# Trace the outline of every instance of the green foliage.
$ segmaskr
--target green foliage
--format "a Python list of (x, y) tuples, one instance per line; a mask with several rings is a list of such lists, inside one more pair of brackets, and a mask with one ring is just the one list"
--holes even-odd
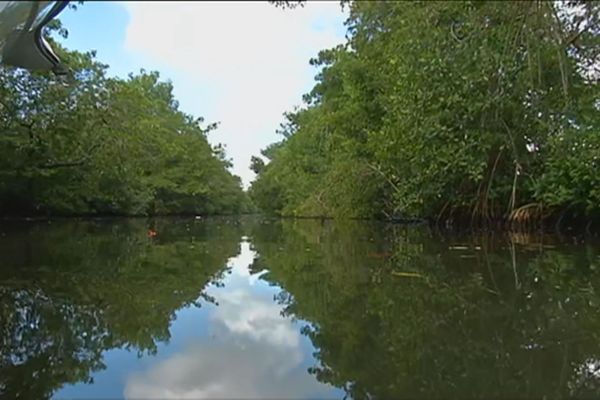
[(0, 70), (0, 214), (230, 214), (244, 211), (248, 206), (238, 177), (231, 174), (228, 169), (231, 165), (220, 146), (212, 148), (206, 136), (216, 125), (202, 126), (203, 121), (179, 111), (171, 83), (162, 81), (157, 72), (142, 71), (125, 79), (106, 77), (106, 66), (95, 60), (93, 53), (68, 52), (55, 42), (54, 46), (71, 70), (71, 77), (64, 81), (51, 75), (6, 68)]
[(300, 7), (304, 7), (305, 1), (306, 0), (269, 0), (269, 3), (273, 4), (274, 6), (279, 7), (285, 9), (293, 9), (299, 6)]
[(600, 136), (596, 127), (595, 130), (581, 131), (568, 135), (553, 137), (549, 144), (546, 172), (541, 177), (538, 188), (538, 196), (548, 205), (570, 205), (589, 214), (598, 213), (600, 202), (600, 174)]
[(257, 174), (259, 174), (264, 168), (265, 164), (263, 160), (260, 157), (254, 156), (251, 157), (251, 162), (250, 169)]
[(347, 44), (323, 51), (311, 63), (319, 68), (316, 86), (305, 97), (306, 107), (289, 114), (281, 132), (285, 137), (272, 160), (259, 175), (251, 191), (256, 204), (266, 210), (285, 215), (361, 216), (366, 217), (424, 216), (451, 219), (454, 214), (480, 219), (508, 217), (518, 207), (532, 203), (556, 208), (575, 207), (585, 214), (598, 210), (596, 179), (599, 114), (598, 88), (600, 52), (599, 6), (597, 2), (411, 2), (354, 2), (350, 4)]

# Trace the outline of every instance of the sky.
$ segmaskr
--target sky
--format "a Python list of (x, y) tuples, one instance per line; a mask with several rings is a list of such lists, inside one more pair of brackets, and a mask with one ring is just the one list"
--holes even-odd
[(259, 155), (261, 149), (282, 138), (274, 132), (283, 120), (283, 113), (301, 105), (301, 96), (312, 88), (317, 71), (309, 63), (309, 59), (316, 56), (320, 50), (332, 47), (344, 41), (346, 31), (343, 23), (346, 17), (338, 1), (308, 2), (305, 7), (291, 10), (278, 8), (265, 2), (86, 2), (75, 10), (67, 9), (59, 16), (70, 36), (62, 42), (67, 48), (84, 51), (96, 49), (98, 60), (110, 65), (109, 75), (124, 77), (131, 72), (138, 72), (140, 68), (159, 71), (162, 79), (171, 80), (181, 110), (197, 117), (202, 116), (207, 123), (219, 122), (219, 128), (208, 135), (212, 144), (223, 143), (233, 163), (232, 172), (241, 177), (246, 188), (255, 175), (249, 168), (251, 155)]

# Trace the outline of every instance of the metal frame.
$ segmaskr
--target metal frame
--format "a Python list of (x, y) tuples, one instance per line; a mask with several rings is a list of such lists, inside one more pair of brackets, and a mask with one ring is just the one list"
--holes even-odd
[(35, 43), (38, 48), (43, 55), (56, 67), (60, 64), (60, 60), (58, 58), (47, 44), (43, 38), (43, 28), (54, 18), (68, 5), (69, 1), (57, 1), (52, 8), (45, 17), (39, 24), (36, 28), (34, 34), (35, 39)]

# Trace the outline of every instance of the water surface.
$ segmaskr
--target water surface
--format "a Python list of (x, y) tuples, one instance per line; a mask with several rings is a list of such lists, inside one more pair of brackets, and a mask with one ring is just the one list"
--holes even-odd
[(0, 227), (0, 397), (7, 398), (449, 398), (594, 398), (600, 389), (600, 299), (597, 294), (600, 277), (600, 248), (595, 240), (524, 234), (491, 233), (474, 235), (445, 234), (428, 229), (376, 223), (215, 218), (211, 219), (104, 220), (3, 223)]

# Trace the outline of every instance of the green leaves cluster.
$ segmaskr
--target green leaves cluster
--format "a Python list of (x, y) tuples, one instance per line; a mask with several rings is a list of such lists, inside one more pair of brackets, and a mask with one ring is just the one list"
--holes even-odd
[(288, 114), (282, 132), (285, 136), (250, 190), (256, 204), (267, 211), (285, 215), (372, 217), (423, 216), (451, 220), (459, 216), (482, 220), (512, 217), (520, 207), (533, 203), (548, 209), (570, 208), (585, 215), (598, 211), (599, 125), (600, 8), (597, 2), (354, 2), (350, 4), (347, 44), (323, 51), (311, 63), (320, 68), (315, 87), (305, 97), (306, 107)]
[(124, 79), (106, 77), (107, 66), (95, 60), (93, 52), (83, 53), (68, 51), (54, 44), (64, 62), (72, 69), (72, 76), (65, 80), (49, 75), (8, 68), (0, 68), (0, 214), (228, 214), (240, 212), (246, 205), (240, 179), (229, 172), (230, 163), (225, 157), (223, 147), (213, 148), (207, 141), (207, 133), (215, 128), (215, 124), (204, 127), (203, 121), (179, 111), (170, 82), (161, 81), (158, 73), (143, 70)]

